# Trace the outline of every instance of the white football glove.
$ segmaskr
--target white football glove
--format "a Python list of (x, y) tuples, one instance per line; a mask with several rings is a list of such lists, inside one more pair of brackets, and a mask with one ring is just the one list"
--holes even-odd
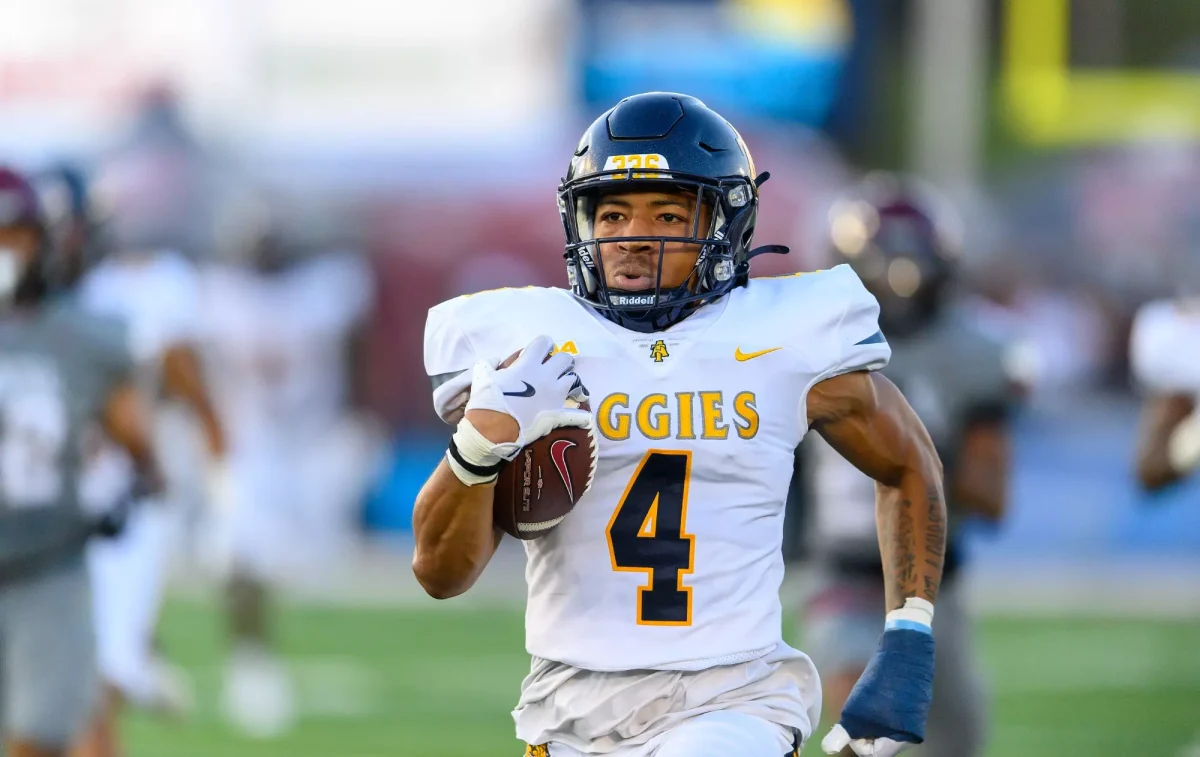
[(592, 428), (592, 417), (589, 411), (568, 407), (567, 401), (581, 402), (589, 397), (574, 369), (574, 358), (568, 353), (558, 353), (543, 361), (555, 344), (549, 337), (539, 336), (529, 344), (511, 366), (500, 369), (483, 360), (473, 367), (470, 396), (464, 411), (488, 410), (509, 415), (518, 425), (518, 439), (509, 443), (494, 444), (482, 436), (466, 418), (460, 421), (446, 457), (451, 468), (464, 483), (472, 485), (493, 480), (501, 462), (512, 459), (520, 449), (557, 428), (566, 427)]
[(915, 745), (909, 742), (899, 742), (888, 738), (866, 739), (852, 739), (841, 724), (836, 724), (821, 742), (822, 750), (827, 754), (838, 754), (848, 745), (853, 752), (861, 757), (891, 757)]
[(1194, 411), (1183, 420), (1171, 433), (1168, 442), (1168, 455), (1171, 466), (1175, 471), (1181, 474), (1189, 474), (1200, 465), (1200, 411)]
[(574, 370), (574, 359), (572, 355), (560, 352), (543, 361), (555, 344), (548, 336), (538, 336), (526, 347), (510, 367), (497, 369), (482, 361), (474, 365), (471, 389), (466, 411), (483, 409), (503, 413), (513, 418), (519, 426), (519, 434), (511, 449), (500, 456), (510, 459), (519, 449), (544, 436), (556, 428), (568, 426), (587, 428), (591, 427), (591, 414), (585, 411), (565, 407), (567, 399), (586, 399), (587, 394)]

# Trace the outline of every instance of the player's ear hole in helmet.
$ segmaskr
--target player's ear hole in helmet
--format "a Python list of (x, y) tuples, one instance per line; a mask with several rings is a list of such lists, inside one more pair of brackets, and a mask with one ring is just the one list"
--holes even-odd
[[(723, 118), (693, 97), (668, 93), (649, 93), (626, 98), (599, 118), (585, 131), (557, 194), (566, 237), (565, 253), (569, 283), (574, 294), (621, 326), (640, 332), (660, 331), (684, 319), (700, 305), (718, 298), (748, 281), (749, 259), (760, 252), (787, 252), (779, 246), (750, 250), (758, 207), (758, 188), (768, 175), (756, 175), (752, 158), (738, 132)], [(609, 223), (596, 215), (603, 203), (620, 197), (634, 211), (635, 195), (646, 202), (692, 200), (683, 225), (649, 223), (650, 213), (640, 212), (636, 223)], [(683, 252), (696, 258), (683, 257), (687, 271), (678, 271)]]

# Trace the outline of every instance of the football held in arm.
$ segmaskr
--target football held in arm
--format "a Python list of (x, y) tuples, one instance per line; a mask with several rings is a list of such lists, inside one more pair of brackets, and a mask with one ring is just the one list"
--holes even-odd
[[(879, 373), (891, 356), (876, 300), (849, 266), (788, 277), (751, 278), (751, 258), (786, 247), (751, 247), (765, 173), (758, 173), (742, 137), (724, 118), (691, 96), (656, 92), (625, 98), (584, 132), (557, 193), (565, 234), (566, 288), (507, 288), (458, 297), (429, 310), (423, 355), (436, 410), (455, 430), (446, 455), (420, 491), (414, 508), (414, 574), (431, 597), (448, 598), (470, 591), (507, 533), (521, 538), (528, 558), (526, 645), (534, 661), (514, 708), (517, 735), (534, 754), (583, 755), (610, 752), (662, 756), (789, 755), (812, 737), (821, 717), (818, 677), (809, 656), (783, 642), (781, 602), (783, 517), (796, 446), (810, 429), (878, 484), (877, 524), (888, 613), (872, 661), (822, 744), (828, 753), (891, 755), (922, 741), (932, 689), (934, 643), (931, 626), (942, 570), (946, 523), (941, 464), (926, 430), (898, 389)], [(688, 701), (670, 697), (682, 675)], [(620, 713), (600, 703), (620, 694)]]

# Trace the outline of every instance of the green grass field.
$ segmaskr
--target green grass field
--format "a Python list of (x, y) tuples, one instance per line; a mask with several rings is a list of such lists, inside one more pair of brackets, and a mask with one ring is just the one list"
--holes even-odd
[[(304, 721), (296, 731), (277, 741), (255, 742), (238, 738), (219, 721), (217, 700), (221, 671), (221, 621), (208, 606), (173, 602), (165, 615), (162, 637), (169, 654), (194, 675), (201, 709), (193, 723), (170, 725), (133, 715), (127, 726), (131, 757), (326, 757), (376, 757), (402, 755), (429, 757), (472, 757), (522, 754), (513, 736), (509, 712), (527, 665), (522, 642), (522, 616), (515, 611), (425, 605), (408, 609), (288, 608), (281, 631), (295, 674)], [(991, 678), (995, 722), (990, 757), (1182, 757), (1184, 745), (1200, 735), (1200, 625), (1194, 621), (996, 619), (981, 623), (980, 650)], [(804, 754), (821, 753), (814, 743)]]

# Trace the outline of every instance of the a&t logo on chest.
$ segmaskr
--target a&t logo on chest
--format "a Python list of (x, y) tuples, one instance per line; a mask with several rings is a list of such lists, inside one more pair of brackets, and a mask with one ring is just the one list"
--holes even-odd
[(669, 354), (666, 343), (662, 340), (657, 340), (652, 344), (650, 355), (654, 362), (659, 363), (663, 362), (664, 358), (669, 357)]

